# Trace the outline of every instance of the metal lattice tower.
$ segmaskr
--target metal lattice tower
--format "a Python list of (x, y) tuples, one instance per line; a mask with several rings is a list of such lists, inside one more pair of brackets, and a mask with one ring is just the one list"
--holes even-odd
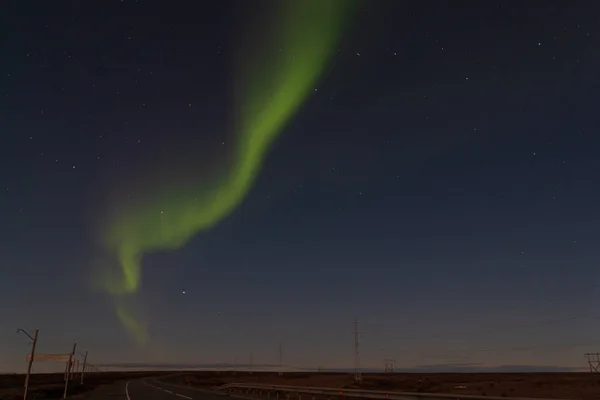
[(393, 373), (394, 371), (395, 360), (393, 359), (386, 359), (384, 360), (385, 366), (385, 370), (384, 368), (385, 373)]
[(362, 380), (362, 375), (360, 369), (360, 363), (359, 342), (360, 334), (358, 328), (359, 321), (356, 317), (354, 320), (354, 353), (355, 381), (360, 383)]
[(600, 353), (585, 353), (585, 355), (587, 359), (590, 371), (590, 372), (595, 373), (599, 373), (600, 371)]
[(279, 370), (278, 375), (281, 376), (283, 375), (283, 351), (282, 344), (280, 341), (279, 348)]

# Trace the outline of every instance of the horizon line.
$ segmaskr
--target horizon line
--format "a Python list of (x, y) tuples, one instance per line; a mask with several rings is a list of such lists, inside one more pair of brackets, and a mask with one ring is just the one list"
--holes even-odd
[[(94, 364), (99, 367), (115, 369), (122, 368), (126, 370), (156, 368), (161, 369), (210, 371), (219, 372), (223, 370), (231, 371), (274, 372), (278, 371), (287, 372), (323, 372), (352, 373), (356, 369), (349, 367), (304, 367), (288, 365), (266, 364), (199, 363), (121, 362), (117, 363), (106, 363)], [(483, 373), (488, 372), (520, 372), (524, 373), (543, 372), (585, 372), (589, 370), (583, 366), (579, 367), (572, 367), (557, 365), (506, 365), (486, 366), (478, 364), (431, 364), (406, 367), (396, 367), (392, 373), (441, 373), (446, 372), (450, 373), (457, 372)], [(385, 369), (380, 367), (364, 367), (359, 370), (364, 373), (386, 373)]]

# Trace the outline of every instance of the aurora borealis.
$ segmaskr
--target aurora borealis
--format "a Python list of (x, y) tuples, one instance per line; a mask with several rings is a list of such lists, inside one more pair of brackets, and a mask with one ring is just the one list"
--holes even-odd
[[(104, 234), (106, 245), (118, 260), (120, 271), (109, 276), (101, 285), (110, 295), (117, 296), (136, 293), (140, 288), (143, 254), (153, 251), (178, 249), (198, 232), (209, 229), (229, 214), (244, 198), (252, 186), (271, 145), (308, 96), (333, 57), (348, 18), (355, 4), (348, 0), (311, 0), (299, 2), (281, 2), (273, 6), (269, 28), (252, 52), (242, 49), (242, 57), (236, 57), (234, 99), (235, 113), (238, 117), (235, 126), (237, 142), (232, 165), (209, 187), (199, 181), (196, 187), (177, 187), (170, 180), (154, 182), (155, 190), (150, 190), (143, 203), (131, 208), (123, 208), (116, 205), (110, 205), (119, 211), (111, 216)], [(117, 298), (117, 316), (139, 342), (143, 342), (144, 333), (142, 326)]]
[[(600, 197), (597, 181), (599, 140), (597, 111), (600, 28), (596, 5), (459, 2), (228, 0), (167, 3), (157, 0), (58, 2), (34, 0), (7, 4), (2, 15), (5, 30), (0, 77), (0, 317), (0, 372), (22, 372), (29, 340), (14, 329), (40, 330), (40, 352), (63, 354), (75, 343), (96, 364), (134, 363), (160, 365), (247, 364), (252, 353), (255, 365), (278, 363), (278, 343), (283, 343), (284, 363), (299, 369), (353, 367), (352, 320), (358, 317), (362, 333), (361, 366), (381, 369), (384, 359), (396, 358), (398, 368), (452, 370), (498, 366), (580, 368), (597, 342), (598, 230), (595, 223)], [(40, 364), (33, 369), (38, 373), (61, 366)]]

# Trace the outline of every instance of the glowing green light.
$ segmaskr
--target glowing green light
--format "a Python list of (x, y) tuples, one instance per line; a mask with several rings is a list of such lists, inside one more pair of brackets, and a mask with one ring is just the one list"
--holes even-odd
[[(209, 229), (229, 214), (241, 203), (253, 184), (271, 145), (311, 92), (336, 51), (344, 23), (354, 4), (353, 0), (284, 0), (276, 2), (275, 20), (267, 42), (262, 42), (256, 53), (241, 48), (243, 56), (236, 64), (236, 82), (235, 105), (238, 118), (236, 122), (237, 143), (233, 164), (226, 174), (211, 185), (192, 188), (177, 187), (167, 182), (156, 182), (156, 189), (143, 205), (128, 208), (115, 206), (116, 210), (109, 220), (103, 236), (108, 247), (117, 257), (121, 272), (99, 283), (111, 295), (135, 294), (140, 288), (141, 274), (141, 258), (144, 253), (157, 250), (177, 249), (197, 233)], [(144, 326), (122, 308), (117, 307), (117, 315), (131, 334), (141, 341), (145, 336)]]

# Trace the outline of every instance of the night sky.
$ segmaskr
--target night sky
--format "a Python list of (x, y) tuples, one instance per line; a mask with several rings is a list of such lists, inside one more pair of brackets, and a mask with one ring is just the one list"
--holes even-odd
[[(283, 344), (285, 364), (300, 367), (353, 367), (353, 317), (360, 318), (362, 366), (382, 368), (384, 358), (395, 358), (397, 367), (485, 367), (501, 365), (583, 367), (586, 351), (599, 351), (599, 203), (600, 7), (594, 2), (515, 2), (379, 0), (361, 3), (346, 15), (330, 57), (296, 109), (277, 131), (246, 191), (215, 223), (190, 233), (177, 248), (142, 252), (140, 286), (132, 293), (110, 294), (98, 280), (98, 271), (119, 272), (119, 258), (103, 241), (107, 227), (131, 224), (139, 210), (183, 210), (181, 204), (200, 193), (208, 208), (226, 201), (218, 192), (235, 166), (246, 135), (238, 129), (242, 109), (270, 114), (245, 94), (239, 73), (254, 72), (274, 92), (282, 82), (269, 44), (283, 42), (279, 50), (298, 72), (315, 62), (286, 52), (310, 49), (326, 39), (317, 31), (303, 33), (294, 46), (285, 41), (286, 19), (267, 1), (226, 1), (168, 2), (151, 0), (29, 1), (6, 6), (1, 18), (0, 105), (0, 371), (23, 371), (28, 340), (15, 329), (40, 330), (39, 352), (68, 352), (74, 340), (93, 362), (238, 363), (276, 364), (279, 342)], [(118, 317), (117, 304), (125, 304), (145, 325), (147, 340), (141, 345)], [(144, 224), (140, 232), (156, 235), (198, 217), (187, 210), (184, 218), (164, 229), (159, 223)], [(269, 31), (271, 21), (280, 22), (277, 30)]]

